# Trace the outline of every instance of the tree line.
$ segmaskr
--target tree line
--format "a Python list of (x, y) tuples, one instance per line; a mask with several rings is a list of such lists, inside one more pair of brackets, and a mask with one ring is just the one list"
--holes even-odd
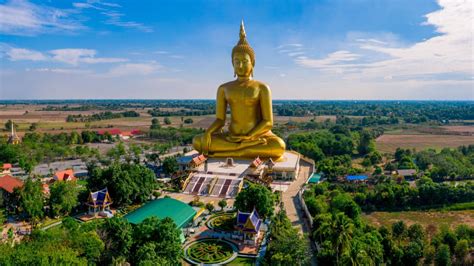
[(311, 238), (318, 243), (320, 249), (316, 255), (319, 263), (323, 265), (417, 265), (422, 262), (429, 265), (434, 262), (438, 265), (449, 265), (453, 262), (460, 265), (468, 265), (472, 263), (468, 255), (470, 247), (474, 241), (474, 228), (467, 225), (460, 225), (453, 231), (447, 227), (433, 228), (425, 231), (420, 224), (414, 224), (409, 227), (402, 221), (394, 223), (388, 228), (383, 226), (377, 229), (365, 223), (361, 217), (361, 207), (365, 203), (360, 203), (352, 194), (343, 190), (338, 186), (334, 186), (323, 183), (312, 187), (305, 192), (304, 199), (314, 220)]
[(90, 122), (103, 120), (114, 119), (125, 117), (139, 117), (140, 115), (138, 112), (134, 111), (127, 111), (115, 113), (108, 111), (104, 112), (98, 113), (97, 114), (87, 115), (77, 114), (79, 115), (68, 115), (66, 119), (66, 122)]

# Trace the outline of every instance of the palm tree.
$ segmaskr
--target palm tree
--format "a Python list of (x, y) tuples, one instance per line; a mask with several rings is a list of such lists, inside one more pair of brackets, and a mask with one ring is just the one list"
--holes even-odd
[(336, 251), (336, 264), (339, 265), (339, 259), (347, 250), (351, 248), (351, 242), (354, 229), (354, 225), (353, 225), (351, 220), (343, 213), (338, 213), (335, 215), (333, 215), (333, 219), (331, 227), (332, 242), (334, 250)]

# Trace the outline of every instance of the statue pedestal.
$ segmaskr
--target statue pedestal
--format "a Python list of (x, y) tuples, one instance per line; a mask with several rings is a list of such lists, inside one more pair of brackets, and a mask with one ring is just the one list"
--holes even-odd
[[(232, 164), (229, 164), (230, 158), (207, 158), (206, 163), (192, 168), (186, 169), (192, 171), (185, 183), (182, 193), (223, 198), (234, 198), (238, 193), (242, 187), (244, 178), (251, 180), (264, 182), (265, 178), (269, 176), (275, 181), (283, 181), (290, 182), (298, 178), (300, 154), (292, 151), (286, 151), (281, 160), (275, 162), (268, 160), (256, 158), (252, 160), (248, 159), (232, 158)], [(185, 157), (199, 156), (196, 150), (186, 153)]]

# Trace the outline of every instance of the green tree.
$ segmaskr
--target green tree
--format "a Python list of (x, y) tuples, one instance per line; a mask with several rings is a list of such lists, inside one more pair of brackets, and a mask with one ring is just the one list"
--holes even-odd
[(94, 191), (107, 187), (113, 202), (114, 206), (125, 206), (134, 203), (140, 203), (146, 201), (151, 195), (156, 186), (155, 179), (155, 174), (149, 169), (142, 165), (122, 163), (115, 162), (107, 168), (101, 169), (96, 166), (92, 166), (89, 170), (90, 176), (88, 182), (88, 186), (89, 190)]
[(455, 252), (456, 260), (462, 263), (464, 262), (465, 258), (469, 252), (469, 244), (468, 240), (464, 239), (462, 239), (458, 241), (455, 247)]
[(66, 215), (70, 213), (74, 207), (78, 206), (78, 196), (79, 192), (76, 182), (72, 181), (68, 181), (58, 182), (60, 181), (53, 183), (50, 187), (50, 196), (49, 200), (51, 209), (53, 216), (62, 215)]
[(269, 189), (264, 186), (257, 184), (249, 184), (249, 186), (241, 191), (237, 196), (234, 205), (238, 210), (248, 212), (252, 211), (255, 208), (260, 216), (264, 218), (269, 217), (273, 214), (273, 209), (275, 201), (273, 193)]
[[(149, 251), (153, 248), (155, 254), (151, 253), (152, 257), (161, 258), (161, 263), (165, 262), (164, 265), (179, 265), (181, 262), (181, 247), (180, 236), (181, 232), (172, 219), (168, 218), (168, 217), (161, 220), (154, 217), (146, 219), (135, 228), (134, 232), (135, 248), (138, 249), (148, 243), (154, 243), (152, 244), (148, 244), (146, 250)], [(148, 252), (137, 252), (134, 262), (139, 262), (150, 259), (146, 257), (142, 257)]]
[(404, 249), (404, 255), (402, 259), (404, 265), (412, 265), (416, 266), (423, 256), (423, 248), (420, 242), (410, 242)]
[(212, 212), (214, 209), (214, 205), (211, 203), (207, 203), (205, 206), (205, 207), (208, 211), (209, 213), (213, 213)]
[(447, 266), (451, 265), (451, 255), (449, 246), (444, 244), (441, 244), (438, 248), (438, 249), (435, 256), (435, 261), (436, 265), (441, 266)]
[(344, 253), (348, 251), (351, 247), (351, 242), (354, 231), (354, 226), (351, 220), (343, 213), (338, 213), (334, 215), (332, 224), (331, 225), (332, 236), (331, 242), (336, 254), (336, 264), (339, 265), (339, 260)]
[(360, 155), (365, 155), (375, 150), (375, 146), (374, 143), (373, 138), (370, 132), (366, 130), (364, 130), (360, 132), (360, 136), (359, 143), (357, 147), (357, 149)]
[(32, 123), (29, 128), (30, 131), (35, 131), (37, 128), (38, 123)]
[(169, 156), (171, 157), (166, 157), (163, 161), (162, 165), (164, 173), (168, 175), (171, 175), (175, 173), (178, 169), (179, 168), (178, 163), (175, 157), (173, 157)]
[(20, 209), (24, 211), (31, 221), (33, 226), (44, 216), (44, 199), (42, 185), (40, 181), (34, 181), (30, 178), (28, 178), (19, 192), (19, 205)]
[(392, 224), (392, 235), (396, 238), (403, 238), (407, 232), (406, 223), (405, 225), (404, 221), (399, 221)]
[(355, 219), (359, 217), (361, 212), (360, 208), (355, 202), (349, 194), (345, 193), (341, 193), (333, 198), (331, 201), (331, 207), (334, 212), (342, 212), (352, 219)]
[(128, 258), (130, 254), (133, 243), (133, 229), (131, 225), (127, 220), (123, 218), (114, 217), (110, 219), (106, 219), (98, 231), (102, 232), (100, 234), (105, 245), (107, 247), (106, 252), (103, 256), (105, 262), (111, 262), (115, 259), (123, 257), (124, 258)]
[(221, 212), (227, 205), (227, 201), (224, 199), (223, 199), (219, 201), (218, 204), (221, 209)]
[(264, 265), (309, 265), (309, 257), (310, 259), (309, 249), (307, 241), (292, 225), (290, 221), (287, 217), (282, 205), (280, 209), (272, 219), (269, 230), (270, 230), (270, 241), (264, 260)]
[(170, 125), (171, 123), (171, 121), (169, 117), (165, 117), (164, 119), (164, 123), (167, 125)]
[(158, 119), (157, 118), (153, 118), (151, 122), (150, 130), (157, 129), (161, 128), (161, 126)]

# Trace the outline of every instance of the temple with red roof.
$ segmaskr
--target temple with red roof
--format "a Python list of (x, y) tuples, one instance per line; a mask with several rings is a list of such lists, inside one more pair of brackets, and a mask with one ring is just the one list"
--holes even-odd
[(68, 170), (61, 171), (57, 171), (53, 177), (53, 180), (56, 181), (76, 181), (77, 179), (74, 175), (74, 173), (72, 169), (66, 169)]
[(0, 177), (0, 189), (2, 189), (8, 193), (10, 194), (13, 193), (14, 189), (23, 187), (23, 181), (20, 180), (9, 175), (5, 175)]

